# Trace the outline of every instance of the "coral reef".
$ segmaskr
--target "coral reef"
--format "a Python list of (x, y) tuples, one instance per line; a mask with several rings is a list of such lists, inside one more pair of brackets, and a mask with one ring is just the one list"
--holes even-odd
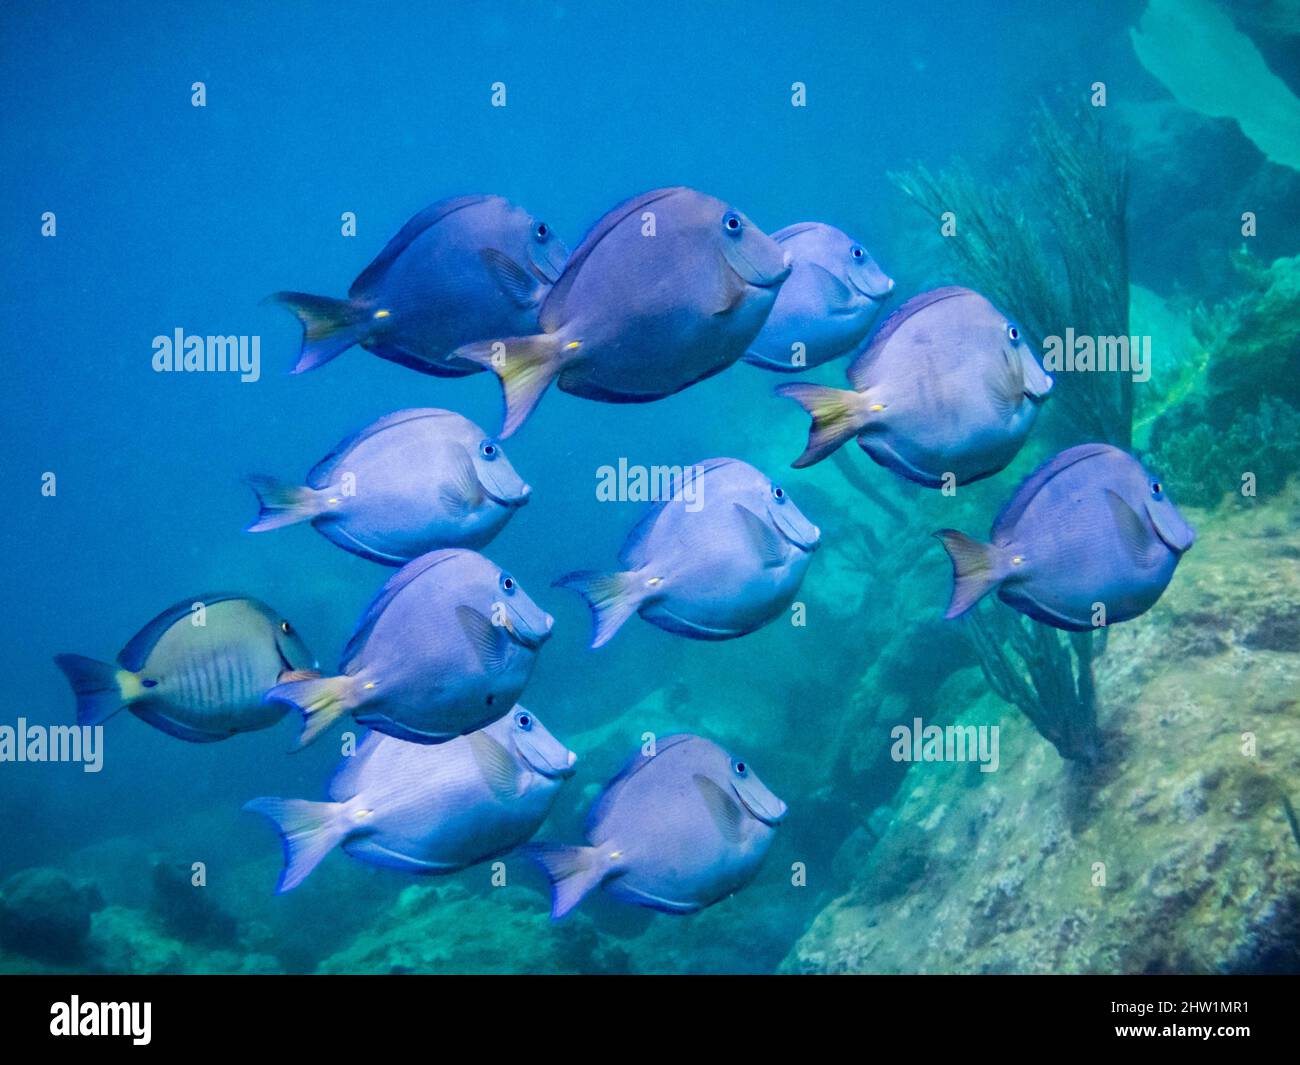
[[(1300, 771), (1300, 490), (1295, 485), (1255, 510), (1192, 515), (1213, 533), (1203, 535), (1161, 602), (1139, 622), (1112, 628), (1106, 655), (1097, 662), (1098, 717), (1102, 728), (1101, 764), (1091, 774), (1057, 758), (1014, 714), (1002, 722), (1001, 769), (983, 776), (967, 764), (918, 764), (910, 767), (897, 801), (897, 814), (875, 847), (852, 838), (855, 884), (823, 911), (783, 964), (788, 972), (1300, 972), (1300, 846), (1288, 817)], [(984, 720), (997, 709), (990, 698), (968, 710), (963, 720)]]

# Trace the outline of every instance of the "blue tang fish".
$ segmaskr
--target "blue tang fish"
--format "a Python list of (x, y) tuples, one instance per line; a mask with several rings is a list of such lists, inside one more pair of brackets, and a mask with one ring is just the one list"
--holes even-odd
[(788, 807), (764, 785), (750, 766), (708, 739), (684, 733), (659, 740), (656, 754), (648, 758), (638, 752), (602, 792), (587, 816), (585, 833), (588, 846), (529, 844), (524, 851), (544, 869), (553, 886), (552, 917), (559, 920), (598, 886), (619, 900), (674, 914), (693, 914), (735, 893), (754, 878)]
[(833, 226), (816, 222), (791, 225), (771, 235), (792, 258), (791, 274), (781, 287), (771, 314), (744, 357), (748, 363), (779, 372), (791, 373), (823, 364), (855, 350), (866, 337), (881, 306), (894, 287), (894, 281), (886, 275), (861, 243)]
[(946, 617), (956, 617), (971, 608), (984, 594), (996, 588), (1000, 599), (1030, 617), (1064, 630), (1087, 631), (1097, 625), (1129, 620), (1150, 609), (1170, 582), (1181, 555), (1195, 542), (1195, 531), (1183, 518), (1158, 479), (1151, 476), (1136, 459), (1116, 447), (1097, 443), (1069, 448), (1042, 465), (1024, 481), (994, 521), (990, 543), (981, 543), (949, 528), (936, 533), (951, 558), (955, 586)]
[(915, 296), (886, 319), (848, 369), (853, 392), (804, 383), (779, 385), (775, 391), (799, 402), (813, 417), (806, 450), (793, 464), (797, 469), (820, 461), (854, 436), (873, 460), (915, 483), (941, 488), (948, 473), (961, 485), (998, 473), (1016, 455), (1036, 420), (1038, 409), (1052, 388), (1052, 379), (1042, 369), (1018, 326), (978, 293), (959, 287), (946, 287)]
[(314, 369), (355, 344), (387, 360), (434, 376), (457, 377), (480, 371), (478, 365), (451, 356), (460, 345), (490, 337), (535, 331), (539, 306), (559, 276), (568, 251), (546, 222), (537, 221), (526, 211), (497, 196), (473, 195), (439, 201), (415, 215), (352, 284), (347, 300), (282, 291), (271, 297), (294, 313), (304, 326), (303, 346), (294, 374)]
[(482, 727), (509, 711), (529, 680), (540, 645), (548, 638), (554, 620), (537, 606), (512, 576), (481, 555), (465, 549), (444, 549), (416, 558), (393, 575), (367, 609), (343, 653), (339, 675), (282, 684), (269, 691), (268, 698), (292, 704), (303, 714), (305, 724), (299, 746), (308, 744), (341, 715), (350, 712), (357, 722), (380, 732), (417, 743), (440, 743)]
[(723, 457), (686, 468), (670, 499), (652, 506), (629, 535), (619, 557), (623, 570), (616, 572), (577, 571), (563, 576), (555, 584), (575, 589), (586, 598), (594, 617), (593, 647), (603, 646), (634, 612), (665, 630), (698, 639), (719, 640), (741, 636), (760, 628), (782, 613), (793, 600), (821, 536), (784, 491), (751, 465)]
[(782, 249), (747, 218), (719, 200), (686, 187), (657, 189), (626, 201), (601, 218), (573, 254), (540, 310), (540, 333), (522, 336), (506, 334), (461, 349), (457, 355), (492, 369), (501, 380), (506, 408), (502, 438), (513, 434), (554, 379), (569, 394), (610, 403), (645, 402), (664, 398), (737, 362), (761, 328), (791, 267)]
[(283, 839), (285, 865), (276, 892), (285, 892), (297, 886), (336, 845), (362, 862), (424, 874), (450, 873), (509, 852), (532, 837), (548, 815), (564, 781), (573, 774), (576, 755), (559, 742), (531, 712), (519, 707), (484, 728), (439, 745), (414, 744), (375, 732), (368, 733), (353, 756), (344, 758), (330, 785), (328, 802), (272, 798), (255, 798), (243, 808), (263, 814), (275, 823)]
[(530, 487), (521, 480), (498, 443), (485, 435), (474, 423), (454, 412), (436, 409), (410, 409), (390, 414), (345, 440), (308, 473), (306, 486), (288, 485), (266, 476), (248, 478), (261, 503), (261, 513), (249, 531), (264, 531), (307, 520), (333, 543), (355, 554), (387, 565), (401, 565), (428, 551), (446, 547), (482, 547), (493, 539), (530, 495)]
[(75, 691), (79, 725), (97, 725), (123, 708), (167, 734), (192, 742), (210, 742), (274, 725), (286, 712), (283, 706), (264, 703), (263, 696), (278, 683), (315, 675), (316, 661), (291, 624), (280, 614), (256, 599), (230, 594), (211, 594), (183, 600), (154, 618), (124, 647), (114, 664), (64, 653), (55, 659)]

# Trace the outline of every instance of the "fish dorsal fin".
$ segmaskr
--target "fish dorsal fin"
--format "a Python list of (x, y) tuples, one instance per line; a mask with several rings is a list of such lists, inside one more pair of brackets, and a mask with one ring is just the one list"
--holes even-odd
[(331, 801), (342, 802), (354, 797), (358, 793), (363, 768), (385, 741), (384, 734), (369, 730), (364, 736), (353, 754), (343, 758), (341, 766), (331, 779), (328, 788), (328, 793)]
[(534, 278), (510, 256), (494, 248), (486, 248), (479, 251), (479, 257), (488, 273), (506, 297), (522, 310), (536, 305), (538, 284)]
[(309, 471), (306, 481), (309, 487), (317, 489), (329, 487), (336, 468), (341, 458), (352, 451), (361, 443), (380, 433), (406, 423), (423, 419), (437, 418), (458, 419), (462, 417), (454, 412), (436, 408), (413, 408), (393, 412), (381, 418), (343, 440)]
[[(638, 569), (649, 561), (646, 555), (644, 544), (660, 515), (671, 500), (662, 500), (648, 505), (646, 510), (628, 535), (619, 556), (620, 564), (627, 569)], [(734, 464), (738, 460), (727, 458), (716, 458), (694, 464), (688, 468), (693, 471), (692, 476), (698, 479), (715, 470), (727, 465)]]
[(656, 189), (642, 194), (626, 201), (606, 213), (587, 234), (568, 260), (559, 278), (545, 299), (539, 317), (539, 324), (544, 331), (553, 333), (563, 321), (565, 301), (579, 271), (596, 246), (621, 222), (626, 218), (650, 204), (685, 191), (683, 186)]
[(408, 585), (436, 566), (461, 553), (460, 549), (443, 549), (426, 554), (408, 563), (386, 582), (367, 608), (342, 654), (341, 662), (342, 670), (346, 671), (350, 662), (360, 651), (378, 619), (393, 601)]
[(515, 761), (505, 747), (493, 737), (482, 731), (477, 731), (466, 737), (475, 762), (492, 792), (501, 800), (515, 799), (518, 793), (518, 775)]
[(696, 773), (693, 778), (696, 787), (711, 817), (725, 840), (732, 845), (740, 842), (743, 813), (738, 803), (712, 780), (705, 776)]
[(995, 518), (992, 528), (993, 539), (997, 541), (1003, 533), (1008, 532), (1017, 524), (1032, 500), (1050, 480), (1072, 466), (1091, 457), (1119, 451), (1111, 445), (1096, 443), (1075, 446), (1061, 452), (1033, 472), (1019, 487), (1008, 502)]
[(639, 772), (669, 750), (696, 737), (690, 734), (676, 734), (657, 739), (655, 745), (655, 755), (647, 757), (639, 750), (626, 761), (618, 773), (606, 784), (588, 812), (584, 824), (585, 834), (589, 842), (594, 842), (593, 834), (607, 816), (620, 789)]
[(349, 290), (349, 296), (354, 298), (366, 294), (375, 288), (396, 259), (423, 233), (457, 211), (500, 198), (487, 195), (470, 195), (442, 200), (425, 208), (412, 217), (390, 241), (356, 279)]
[(447, 480), (440, 489), (439, 497), (444, 506), (457, 518), (473, 513), (482, 505), (485, 495), (473, 461), (463, 447), (454, 446)]
[(829, 270), (817, 263), (808, 263), (807, 266), (815, 280), (825, 306), (831, 313), (846, 311), (858, 305), (868, 303), (867, 298), (856, 293), (841, 279)]
[(875, 356), (904, 324), (917, 313), (944, 300), (966, 296), (979, 295), (971, 290), (960, 286), (945, 286), (914, 296), (900, 306), (879, 325), (848, 369), (848, 378), (856, 390), (863, 387), (867, 370)]
[(269, 614), (269, 609), (259, 602), (248, 597), (232, 593), (215, 593), (206, 595), (196, 595), (173, 605), (155, 617), (131, 639), (118, 655), (118, 663), (122, 668), (135, 673), (143, 668), (148, 656), (164, 633), (191, 613), (194, 603), (202, 603), (206, 608), (220, 602), (239, 599), (246, 599)]
[(744, 537), (757, 553), (765, 568), (774, 568), (783, 564), (786, 556), (786, 544), (782, 537), (765, 521), (746, 507), (739, 503), (733, 503), (733, 507), (740, 521)]
[(796, 223), (781, 229), (771, 234), (771, 238), (778, 243), (782, 243), (793, 237), (809, 231), (818, 229), (821, 224), (812, 222)]
[(1141, 568), (1150, 568), (1164, 551), (1163, 543), (1143, 519), (1125, 500), (1109, 488), (1103, 493), (1114, 521), (1119, 540), (1132, 560)]
[(460, 604), (455, 611), (458, 621), (487, 672), (493, 674), (500, 672), (505, 666), (510, 638), (503, 626), (496, 625), (486, 616), (472, 607)]

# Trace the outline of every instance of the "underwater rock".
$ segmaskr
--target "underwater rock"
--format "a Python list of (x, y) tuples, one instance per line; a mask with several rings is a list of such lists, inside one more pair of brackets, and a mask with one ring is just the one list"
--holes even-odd
[[(1268, 67), (1252, 40), (1235, 28), (1229, 16), (1208, 0), (1150, 0), (1137, 29), (1129, 32), (1140, 62), (1185, 106), (1211, 117), (1231, 118), (1271, 161), (1300, 171), (1300, 101)], [(1231, 79), (1218, 76), (1224, 68), (1233, 71)]]
[(51, 963), (66, 964), (80, 961), (84, 956), (93, 913), (104, 905), (97, 889), (91, 885), (77, 883), (60, 870), (42, 866), (19, 871), (9, 878), (0, 890), (0, 945), (6, 950)]
[(221, 947), (234, 947), (238, 941), (238, 922), (215, 901), (207, 887), (197, 887), (192, 884), (189, 863), (160, 860), (153, 863), (151, 874), (152, 906), (170, 933), (186, 941)]
[[(1293, 642), (1300, 591), (1300, 488), (1294, 484), (1280, 496), (1251, 510), (1193, 515), (1203, 536), (1162, 602), (1138, 623), (1114, 628), (1096, 669), (1105, 747), (1101, 764), (1090, 772), (1063, 762), (1010, 707), (1002, 720), (1000, 769), (984, 776), (959, 763), (919, 763), (910, 767), (896, 798), (897, 812), (880, 842), (866, 856), (851, 888), (824, 909), (782, 964), (788, 972), (1234, 972), (1300, 972), (1300, 845), (1288, 822), (1283, 799), (1300, 800), (1300, 643)], [(987, 706), (971, 707), (962, 720), (987, 720)]]

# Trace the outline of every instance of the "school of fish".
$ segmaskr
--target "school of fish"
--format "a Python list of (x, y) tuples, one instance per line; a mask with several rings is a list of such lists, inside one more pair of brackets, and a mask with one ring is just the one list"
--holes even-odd
[[(413, 217), (354, 281), (345, 299), (284, 290), (272, 298), (299, 318), (304, 336), (293, 374), (316, 369), (354, 346), (424, 374), (454, 378), (489, 370), (500, 380), (505, 414), (495, 434), (453, 411), (423, 407), (389, 413), (340, 442), (298, 482), (249, 475), (259, 508), (252, 533), (305, 522), (345, 551), (396, 569), (359, 620), (335, 671), (323, 670), (291, 623), (258, 599), (233, 593), (198, 595), (167, 608), (138, 632), (112, 663), (69, 653), (55, 659), (74, 691), (78, 723), (98, 726), (122, 709), (181, 741), (210, 742), (274, 725), (292, 708), (302, 716), (301, 745), (313, 742), (346, 716), (369, 730), (344, 757), (322, 800), (260, 797), (245, 804), (277, 827), (286, 859), (277, 891), (292, 890), (336, 847), (358, 861), (425, 874), (444, 874), (515, 852), (532, 859), (552, 883), (552, 916), (559, 920), (594, 892), (673, 915), (694, 913), (734, 894), (754, 879), (787, 809), (744, 757), (698, 735), (665, 736), (641, 747), (591, 804), (582, 845), (533, 841), (579, 759), (519, 702), (554, 622), (509, 572), (480, 554), (532, 495), (500, 443), (520, 429), (552, 383), (568, 394), (603, 403), (647, 403), (673, 394), (742, 362), (787, 376), (849, 355), (847, 390), (792, 380), (775, 388), (811, 415), (807, 445), (793, 467), (816, 464), (853, 438), (875, 463), (916, 484), (939, 489), (997, 475), (1019, 453), (1054, 385), (1016, 320), (976, 291), (953, 286), (916, 294), (875, 325), (896, 285), (857, 238), (825, 222), (795, 223), (768, 235), (736, 207), (691, 188), (672, 187), (632, 196), (600, 217), (572, 253), (548, 224), (499, 196), (463, 196), (434, 203)], [(1072, 632), (1133, 619), (1155, 605), (1196, 536), (1159, 480), (1129, 454), (1104, 442), (1073, 446), (1040, 465), (1011, 495), (984, 543), (952, 528), (937, 531), (954, 571), (948, 618), (960, 617), (988, 593), (1038, 622)], [(682, 480), (629, 531), (616, 567), (557, 575), (555, 585), (580, 593), (593, 613), (592, 648), (602, 647), (634, 614), (668, 632), (707, 642), (742, 637), (789, 610), (822, 537), (781, 484), (739, 459), (713, 458), (682, 466)]]

